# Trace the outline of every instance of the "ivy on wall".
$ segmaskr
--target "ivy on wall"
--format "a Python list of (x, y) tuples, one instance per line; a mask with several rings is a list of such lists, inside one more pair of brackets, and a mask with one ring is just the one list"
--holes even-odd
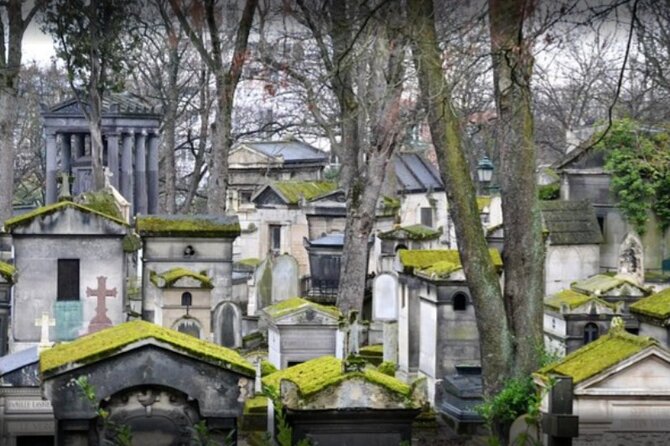
[(610, 188), (617, 198), (619, 207), (629, 223), (633, 225), (639, 234), (644, 234), (649, 211), (653, 212), (658, 219), (663, 232), (670, 226), (670, 135), (666, 129), (644, 129), (635, 121), (625, 119), (614, 121), (609, 131), (595, 147), (605, 153), (605, 170), (611, 174)]

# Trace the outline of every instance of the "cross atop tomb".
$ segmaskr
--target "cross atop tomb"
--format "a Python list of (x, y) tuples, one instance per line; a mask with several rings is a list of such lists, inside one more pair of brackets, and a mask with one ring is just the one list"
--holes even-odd
[(87, 297), (96, 297), (97, 299), (96, 314), (89, 324), (89, 333), (93, 333), (102, 329), (112, 326), (112, 321), (106, 316), (107, 310), (105, 297), (117, 297), (117, 292), (116, 288), (108, 290), (106, 287), (106, 283), (107, 277), (99, 276), (97, 279), (98, 285), (97, 289), (92, 289), (87, 287), (86, 292)]
[(40, 342), (38, 347), (41, 351), (41, 349), (48, 348), (52, 345), (49, 339), (49, 327), (55, 326), (56, 322), (55, 320), (50, 318), (48, 313), (44, 312), (41, 317), (35, 320), (35, 327), (41, 327), (41, 333)]

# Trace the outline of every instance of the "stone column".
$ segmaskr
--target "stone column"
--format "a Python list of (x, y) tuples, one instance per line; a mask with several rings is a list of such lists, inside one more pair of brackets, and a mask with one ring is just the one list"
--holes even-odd
[(148, 186), (147, 190), (148, 200), (148, 214), (158, 214), (159, 178), (159, 137), (157, 133), (153, 133), (148, 136), (148, 170), (147, 174)]
[(133, 135), (130, 133), (123, 133), (122, 138), (122, 159), (120, 191), (126, 200), (132, 204), (134, 203), (133, 184)]
[(71, 152), (71, 134), (67, 133), (63, 133), (61, 136), (61, 170), (63, 173), (70, 174), (71, 172), (71, 161), (72, 157)]
[(72, 135), (73, 137), (73, 159), (76, 159), (80, 157), (84, 156), (85, 150), (85, 135), (81, 133), (76, 133)]
[(147, 192), (146, 157), (146, 130), (141, 133), (136, 133), (135, 172), (135, 205), (134, 209), (136, 214), (142, 214), (146, 215), (148, 213)]
[(55, 131), (48, 131), (46, 139), (46, 190), (45, 205), (56, 203), (57, 197), (57, 156), (56, 133)]
[(385, 321), (383, 324), (383, 361), (389, 361), (398, 364), (398, 323), (395, 321)]
[(107, 144), (108, 168), (111, 174), (110, 183), (114, 188), (119, 189), (119, 135), (116, 133), (111, 133), (107, 135)]

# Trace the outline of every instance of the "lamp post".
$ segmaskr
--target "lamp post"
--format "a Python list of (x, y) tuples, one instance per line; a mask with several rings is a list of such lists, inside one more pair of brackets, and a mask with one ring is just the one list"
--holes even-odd
[(490, 191), (490, 183), (492, 178), (494, 167), (491, 161), (485, 154), (479, 161), (477, 167), (477, 171), (478, 181), (480, 188), (480, 193), (484, 193)]

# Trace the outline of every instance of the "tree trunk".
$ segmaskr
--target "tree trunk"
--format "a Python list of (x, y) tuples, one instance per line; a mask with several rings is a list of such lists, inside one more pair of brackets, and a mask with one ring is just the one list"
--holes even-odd
[(103, 145), (101, 123), (102, 98), (97, 88), (97, 82), (94, 82), (94, 76), (91, 76), (91, 83), (89, 91), (89, 123), (91, 150), (92, 165), (93, 185), (95, 191), (102, 190), (105, 186), (105, 177), (103, 169)]
[(474, 189), (463, 148), (460, 124), (453, 107), (450, 89), (445, 80), (435, 26), (432, 0), (410, 0), (409, 9), (411, 14), (410, 23), (414, 23), (413, 40), (413, 53), (422, 97), (428, 112), (428, 120), (449, 204), (449, 212), (454, 224), (461, 260), (466, 277), (470, 278), (468, 284), (476, 312), (480, 343), (484, 396), (490, 397), (499, 391), (510, 374), (513, 359), (512, 336), (507, 320), (498, 276), (492, 263), (482, 228)]
[[(165, 180), (164, 187), (164, 212), (168, 214), (174, 214), (176, 201), (176, 174), (175, 151), (176, 118), (177, 114), (179, 93), (177, 85), (179, 68), (179, 47), (176, 37), (168, 39), (171, 43), (169, 50), (167, 98), (163, 130), (164, 139), (163, 142), (163, 176)], [(174, 34), (173, 30), (169, 32)]]
[(495, 94), (498, 118), (498, 147), (500, 155), (500, 181), (502, 193), (503, 225), (505, 237), (504, 269), (505, 273), (505, 301), (508, 311), (509, 322), (516, 339), (514, 373), (518, 376), (527, 376), (536, 370), (539, 364), (539, 355), (543, 347), (542, 313), (544, 292), (544, 262), (545, 254), (541, 226), (535, 174), (535, 149), (530, 82), (533, 66), (532, 43), (523, 37), (523, 21), (532, 12), (533, 2), (528, 0), (490, 0), (489, 19), (493, 61)]

